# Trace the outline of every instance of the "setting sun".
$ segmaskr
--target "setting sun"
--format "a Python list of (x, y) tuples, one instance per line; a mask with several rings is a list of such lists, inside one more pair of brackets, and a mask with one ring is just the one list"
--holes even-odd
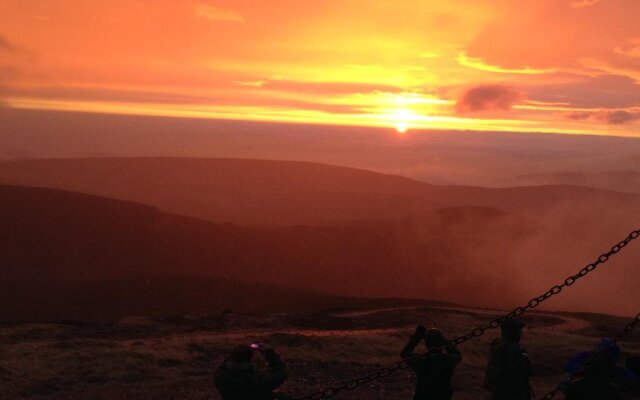
[(410, 123), (418, 119), (418, 117), (411, 110), (405, 109), (400, 109), (402, 110), (397, 110), (391, 113), (390, 118), (392, 122), (393, 126), (394, 126), (398, 133), (404, 133), (410, 128)]
[(406, 133), (408, 129), (407, 125), (400, 123), (402, 124), (397, 124), (395, 127), (396, 131), (401, 134)]

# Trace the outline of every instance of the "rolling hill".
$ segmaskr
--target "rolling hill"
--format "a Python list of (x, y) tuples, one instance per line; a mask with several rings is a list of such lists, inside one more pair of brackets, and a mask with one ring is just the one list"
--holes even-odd
[(393, 220), (446, 207), (467, 206), (491, 207), (507, 211), (537, 214), (567, 206), (589, 209), (619, 208), (640, 210), (640, 195), (573, 186), (542, 186), (501, 189), (460, 186), (436, 186), (405, 178), (356, 169), (304, 162), (230, 159), (160, 158), (95, 158), (81, 159), (28, 160), (0, 162), (0, 183), (61, 189), (147, 204), (167, 212), (218, 222), (258, 225), (327, 225), (371, 219)]
[[(638, 195), (573, 186), (547, 186), (500, 189), (428, 185), (408, 179), (360, 170), (309, 163), (248, 160), (147, 158), (143, 159), (99, 159), (31, 160), (0, 163), (0, 182), (73, 190), (91, 195), (54, 190), (9, 186), (3, 187), (0, 208), (2, 226), (0, 256), (4, 271), (2, 277), (9, 287), (20, 287), (14, 281), (29, 282), (27, 292), (44, 291), (43, 285), (102, 285), (119, 280), (165, 277), (202, 278), (282, 286), (343, 296), (428, 298), (484, 306), (508, 306), (526, 300), (585, 265), (637, 227), (634, 218), (640, 211)], [(595, 279), (586, 280), (556, 302), (554, 307), (621, 314), (634, 312), (640, 295), (635, 289), (635, 254), (631, 246)], [(606, 302), (589, 301), (592, 297), (607, 298)]]
[[(465, 234), (472, 230), (488, 235), (503, 227), (510, 237), (528, 235), (525, 230), (506, 227), (513, 219), (502, 212), (485, 208), (446, 209), (414, 219), (399, 222), (371, 221), (357, 226), (264, 228), (215, 223), (164, 213), (148, 206), (64, 191), (0, 185), (0, 224), (8, 228), (0, 231), (0, 319), (42, 319), (103, 318), (141, 313), (159, 313), (230, 308), (265, 310), (303, 310), (344, 304), (346, 297), (365, 296), (466, 299), (487, 295), (501, 280), (491, 282), (483, 268), (491, 257), (477, 263), (474, 254), (458, 249), (465, 243), (487, 250), (493, 245), (482, 237), (470, 239)], [(320, 291), (343, 296), (320, 295)], [(456, 287), (458, 294), (446, 293)]]

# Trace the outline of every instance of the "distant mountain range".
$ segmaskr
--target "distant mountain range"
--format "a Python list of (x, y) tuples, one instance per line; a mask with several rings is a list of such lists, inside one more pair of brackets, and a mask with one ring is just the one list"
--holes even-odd
[(61, 159), (0, 162), (0, 183), (61, 189), (147, 204), (168, 212), (218, 222), (259, 225), (313, 225), (332, 224), (374, 219), (392, 220), (445, 207), (468, 206), (490, 207), (507, 211), (534, 212), (555, 207), (559, 204), (585, 204), (596, 210), (609, 205), (640, 208), (640, 195), (619, 193), (598, 189), (563, 185), (552, 186), (494, 189), (464, 186), (444, 186), (432, 185), (401, 177), (351, 168), (303, 162), (231, 159), (158, 158), (94, 158), (90, 159)]
[(594, 187), (633, 193), (640, 193), (640, 171), (627, 170), (625, 171), (609, 171), (587, 172), (565, 172), (529, 174), (519, 177), (523, 183), (534, 185), (547, 184), (561, 184), (565, 182), (571, 182), (575, 185)]
[[(305, 161), (356, 168), (406, 177), (433, 184), (450, 184), (492, 187), (509, 187), (550, 184), (565, 184), (589, 186), (626, 192), (640, 191), (639, 181), (622, 178), (630, 173), (640, 171), (640, 142), (638, 138), (605, 136), (512, 132), (480, 132), (413, 130), (403, 136), (388, 128), (267, 123), (261, 122), (155, 117), (20, 109), (0, 107), (0, 160), (36, 158), (44, 159), (78, 157), (135, 157), (164, 156)], [(613, 175), (621, 175), (620, 179), (602, 180), (597, 176), (607, 170)], [(584, 177), (576, 181), (575, 173)]]
[[(360, 170), (311, 163), (221, 159), (152, 158), (148, 159), (86, 159), (17, 161), (0, 163), (0, 183), (0, 189), (0, 286), (0, 319), (117, 317), (129, 314), (185, 310), (218, 311), (226, 308), (270, 310), (315, 309), (323, 304), (343, 304), (357, 297), (427, 298), (483, 306), (510, 306), (531, 297), (587, 263), (638, 226), (635, 217), (640, 209), (640, 196), (584, 187), (552, 186), (498, 189), (430, 185), (403, 178)], [(635, 257), (632, 246), (596, 278), (577, 285), (555, 305), (570, 309), (630, 313), (640, 299), (634, 283)], [(591, 297), (606, 298), (607, 302), (584, 301)]]

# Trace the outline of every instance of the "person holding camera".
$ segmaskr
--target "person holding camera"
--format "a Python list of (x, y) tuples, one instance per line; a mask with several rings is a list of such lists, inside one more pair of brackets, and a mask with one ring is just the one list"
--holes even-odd
[[(269, 346), (259, 343), (237, 346), (219, 368), (215, 377), (215, 384), (224, 400), (260, 400), (289, 399), (286, 395), (273, 392), (283, 384), (286, 378), (285, 364), (276, 352)], [(270, 366), (267, 371), (258, 371), (252, 361), (256, 352), (261, 352)]]
[[(427, 329), (420, 324), (401, 352), (401, 357), (408, 361), (408, 365), (417, 374), (417, 382), (414, 396), (414, 400), (450, 400), (453, 393), (451, 382), (455, 368), (461, 361), (461, 354), (454, 346), (447, 346), (448, 342), (439, 329)], [(416, 354), (415, 349), (421, 340), (423, 339), (429, 353), (423, 356)]]

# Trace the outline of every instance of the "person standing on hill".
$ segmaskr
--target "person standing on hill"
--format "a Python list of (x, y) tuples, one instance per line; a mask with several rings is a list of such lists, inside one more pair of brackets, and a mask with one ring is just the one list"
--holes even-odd
[[(223, 363), (218, 370), (215, 377), (215, 384), (224, 400), (261, 400), (290, 399), (286, 395), (273, 392), (283, 384), (286, 378), (285, 364), (275, 351), (264, 343), (238, 346)], [(269, 365), (269, 370), (265, 372), (257, 371), (255, 365), (251, 362), (256, 351), (263, 353)]]
[(531, 373), (531, 364), (526, 350), (520, 344), (524, 324), (517, 319), (507, 319), (501, 325), (501, 338), (494, 340), (491, 346), (489, 360), (485, 376), (485, 388), (492, 393), (492, 400), (531, 400), (531, 390), (529, 380)]
[[(427, 329), (420, 324), (403, 349), (401, 353), (402, 358), (409, 361), (409, 367), (417, 374), (417, 382), (414, 396), (414, 400), (450, 400), (453, 393), (451, 382), (454, 372), (454, 368), (461, 362), (461, 355), (455, 347), (450, 346), (440, 350), (434, 350), (440, 347), (446, 346), (448, 342), (438, 329)], [(418, 358), (418, 356), (414, 351), (421, 339), (425, 342), (427, 349), (430, 353), (423, 357)]]

